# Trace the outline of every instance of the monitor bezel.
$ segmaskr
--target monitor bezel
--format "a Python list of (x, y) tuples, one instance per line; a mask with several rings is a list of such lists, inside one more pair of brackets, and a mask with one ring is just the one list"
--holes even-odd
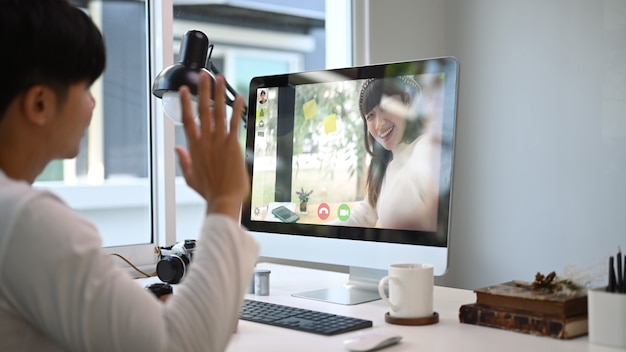
[(435, 232), (361, 227), (251, 221), (252, 210), (250, 203), (245, 203), (242, 209), (241, 224), (254, 233), (263, 234), (263, 238), (274, 236), (299, 236), (319, 238), (409, 245), (439, 247), (443, 251), (449, 246), (449, 241), (452, 187), (452, 164), (454, 152), (454, 131), (456, 123), (456, 115), (458, 80), (458, 63), (455, 57), (439, 57), (434, 58), (343, 68), (253, 77), (250, 83), (248, 111), (248, 123), (246, 137), (246, 162), (251, 184), (254, 170), (254, 145), (256, 133), (255, 119), (256, 111), (257, 90), (261, 88), (286, 87), (304, 84), (387, 77), (414, 74), (445, 73), (446, 93), (444, 97), (443, 126), (445, 142), (450, 144), (446, 147), (445, 156), (442, 148), (440, 175), (440, 189), (446, 188), (448, 193), (440, 199), (438, 212), (439, 216), (437, 228)]

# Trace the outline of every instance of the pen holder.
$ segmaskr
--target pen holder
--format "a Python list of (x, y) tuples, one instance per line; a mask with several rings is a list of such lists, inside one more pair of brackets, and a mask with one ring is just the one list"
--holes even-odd
[(588, 307), (589, 339), (591, 343), (595, 344), (621, 348), (626, 348), (626, 294), (622, 293), (606, 292), (605, 288), (593, 289), (588, 291)]

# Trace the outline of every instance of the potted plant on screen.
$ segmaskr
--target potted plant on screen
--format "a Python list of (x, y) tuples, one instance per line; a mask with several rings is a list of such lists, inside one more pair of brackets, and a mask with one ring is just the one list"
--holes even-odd
[(297, 196), (298, 194), (299, 202), (299, 209), (301, 214), (307, 214), (307, 207), (310, 195), (312, 194), (313, 190), (307, 191), (305, 191), (302, 186), (300, 191), (296, 191)]

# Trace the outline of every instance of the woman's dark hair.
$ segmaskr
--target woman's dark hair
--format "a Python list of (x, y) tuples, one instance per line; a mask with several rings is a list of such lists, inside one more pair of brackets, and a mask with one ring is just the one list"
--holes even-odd
[[(387, 150), (379, 143), (374, 138), (369, 132), (367, 126), (366, 116), (374, 107), (379, 106), (382, 96), (389, 96), (400, 95), (403, 101), (407, 101), (415, 105), (415, 99), (419, 99), (421, 95), (421, 88), (414, 79), (404, 76), (390, 78), (374, 79), (367, 79), (361, 86), (359, 100), (359, 108), (361, 117), (363, 121), (363, 128), (365, 148), (372, 158), (368, 169), (367, 184), (366, 186), (369, 200), (374, 208), (376, 207), (383, 179), (385, 175), (387, 166), (392, 158), (392, 152)], [(404, 134), (401, 141), (408, 144), (415, 140), (422, 132), (422, 120), (414, 116), (409, 119), (407, 115), (407, 122)]]
[(1, 4), (0, 19), (0, 42), (4, 51), (0, 58), (0, 65), (3, 69), (2, 87), (0, 93), (0, 118), (3, 116), (11, 101), (17, 96), (37, 84), (46, 85), (54, 89), (60, 100), (64, 100), (70, 85), (83, 80), (93, 83), (104, 71), (106, 61), (105, 46), (102, 34), (85, 12), (69, 4), (66, 0), (3, 0)]

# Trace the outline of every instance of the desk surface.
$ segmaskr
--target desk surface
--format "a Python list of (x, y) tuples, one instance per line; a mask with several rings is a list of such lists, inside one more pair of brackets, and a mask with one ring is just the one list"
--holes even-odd
[[(270, 296), (245, 295), (247, 298), (372, 320), (374, 327), (368, 330), (390, 330), (400, 334), (403, 338), (399, 344), (383, 349), (387, 352), (408, 351), (479, 351), (483, 352), (520, 351), (560, 351), (575, 352), (580, 351), (597, 352), (620, 351), (616, 349), (590, 344), (587, 336), (566, 340), (530, 335), (492, 328), (459, 323), (458, 314), (460, 305), (475, 302), (475, 295), (472, 291), (442, 287), (435, 287), (434, 296), (434, 306), (440, 317), (439, 323), (426, 326), (404, 326), (388, 324), (383, 318), (389, 308), (380, 300), (363, 304), (347, 306), (294, 297), (290, 294), (324, 288), (340, 287), (348, 280), (346, 274), (272, 264), (261, 263), (256, 267), (270, 269)], [(328, 337), (239, 320), (238, 328), (229, 345), (227, 351), (252, 351), (256, 352), (271, 351), (346, 351), (343, 346), (343, 340), (357, 333), (353, 332)]]

